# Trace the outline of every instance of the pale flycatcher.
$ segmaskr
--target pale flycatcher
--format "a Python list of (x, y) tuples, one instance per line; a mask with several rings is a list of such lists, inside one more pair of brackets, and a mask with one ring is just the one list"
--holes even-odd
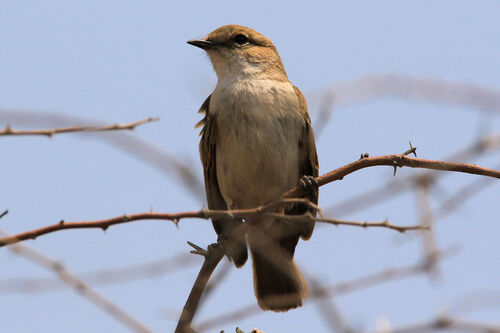
[[(196, 126), (203, 126), (201, 133), (200, 152), (203, 168), (208, 207), (217, 210), (254, 208), (274, 200), (279, 200), (282, 194), (298, 184), (304, 187), (306, 197), (314, 203), (318, 201), (318, 187), (314, 180), (318, 175), (318, 161), (313, 133), (305, 99), (299, 89), (289, 81), (277, 50), (270, 39), (247, 27), (236, 25), (226, 25), (215, 30), (202, 39), (189, 40), (189, 44), (202, 48), (208, 53), (218, 79), (215, 89), (198, 111), (206, 116)], [(248, 232), (247, 237), (253, 260), (254, 288), (258, 303), (264, 310), (285, 311), (302, 306), (302, 299), (308, 295), (307, 284), (293, 260), (294, 251), (299, 239), (310, 239), (315, 223), (310, 219), (298, 221), (285, 221), (275, 217), (261, 216), (251, 222), (255, 228)], [(219, 218), (211, 220), (228, 257), (240, 268), (247, 260), (247, 241), (244, 236), (232, 236), (233, 231), (243, 222), (238, 218)], [(297, 215), (306, 213), (308, 208), (302, 204), (288, 205), (277, 212)]]

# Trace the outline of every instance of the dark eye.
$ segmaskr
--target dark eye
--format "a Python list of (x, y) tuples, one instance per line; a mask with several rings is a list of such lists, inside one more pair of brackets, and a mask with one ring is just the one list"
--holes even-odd
[(234, 42), (238, 45), (242, 45), (248, 42), (248, 38), (244, 35), (243, 34), (239, 34), (234, 37)]

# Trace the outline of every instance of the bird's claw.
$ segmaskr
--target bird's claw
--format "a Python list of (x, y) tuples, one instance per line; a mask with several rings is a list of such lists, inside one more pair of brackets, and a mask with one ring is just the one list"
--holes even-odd
[(308, 200), (314, 203), (317, 202), (318, 196), (319, 185), (315, 178), (313, 176), (305, 175), (299, 180), (299, 185), (304, 191), (306, 195), (305, 196)]

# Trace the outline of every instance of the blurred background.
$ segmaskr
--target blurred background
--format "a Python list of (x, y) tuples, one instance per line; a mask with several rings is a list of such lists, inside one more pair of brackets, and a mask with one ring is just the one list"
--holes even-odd
[[(3, 2), (0, 7), (0, 130), (8, 125), (16, 129), (51, 128), (77, 125), (127, 123), (150, 117), (161, 117), (160, 121), (142, 125), (133, 132), (62, 134), (49, 138), (38, 136), (0, 136), (1, 161), (0, 210), (10, 209), (0, 222), (1, 229), (13, 234), (64, 221), (91, 220), (147, 211), (176, 212), (201, 209), (205, 202), (201, 185), (202, 170), (198, 155), (199, 130), (192, 128), (201, 117), (196, 111), (215, 86), (216, 78), (206, 54), (184, 42), (202, 36), (225, 23), (247, 25), (271, 38), (276, 45), (291, 81), (305, 93), (317, 137), (321, 174), (358, 159), (366, 151), (372, 156), (405, 152), (411, 139), (420, 158), (455, 160), (499, 169), (500, 97), (500, 3), (496, 1), (387, 1), (381, 2), (345, 1), (256, 1), (241, 3), (230, 1), (75, 1)], [(415, 169), (399, 169), (395, 178), (391, 167), (367, 168), (321, 188), (320, 205), (329, 216), (362, 221), (390, 220), (394, 225), (437, 224), (426, 236), (411, 231), (401, 235), (392, 230), (318, 225), (311, 240), (298, 244), (295, 259), (313, 287), (347, 284), (352, 290), (325, 301), (310, 300), (302, 308), (281, 314), (255, 310), (251, 266), (237, 270), (222, 261), (215, 273), (219, 282), (198, 312), (193, 326), (208, 332), (260, 329), (269, 332), (383, 331), (417, 323), (430, 323), (441, 315), (500, 326), (500, 212), (500, 187), (498, 181), (465, 174), (431, 173)], [(60, 263), (93, 286), (97, 291), (155, 332), (172, 332), (203, 259), (189, 254), (188, 240), (204, 247), (217, 239), (209, 220), (182, 220), (177, 228), (169, 221), (142, 221), (111, 227), (105, 232), (97, 229), (60, 231), (23, 243)], [(0, 317), (3, 332), (120, 332), (128, 329), (67, 286), (57, 283), (55, 272), (41, 268), (5, 247), (0, 249)], [(404, 279), (382, 274), (381, 282), (369, 277), (370, 288), (355, 287), (360, 278), (381, 272), (393, 267)], [(244, 307), (243, 316), (212, 320)], [(404, 276), (402, 267), (415, 269)]]

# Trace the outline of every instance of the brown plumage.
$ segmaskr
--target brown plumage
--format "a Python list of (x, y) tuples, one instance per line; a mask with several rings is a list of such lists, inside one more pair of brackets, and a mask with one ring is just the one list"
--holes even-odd
[[(242, 26), (231, 25), (221, 27), (208, 35), (205, 39), (188, 41), (189, 43), (205, 49), (209, 55), (218, 76), (218, 84), (212, 95), (207, 98), (199, 110), (205, 116), (196, 126), (202, 126), (200, 146), (208, 205), (210, 209), (225, 209), (252, 208), (280, 198), (281, 194), (298, 183), (302, 176), (318, 176), (318, 162), (313, 132), (305, 100), (300, 90), (289, 82), (280, 58), (271, 40), (255, 31)], [(304, 297), (308, 295), (307, 285), (293, 260), (294, 251), (299, 239), (310, 239), (315, 223), (308, 220), (297, 223), (266, 217), (259, 217), (251, 222), (256, 227), (247, 234), (253, 260), (255, 293), (259, 304), (264, 310), (285, 311), (300, 306)], [(247, 240), (243, 237), (235, 238), (231, 233), (242, 223), (241, 219), (223, 218), (212, 221), (221, 242), (237, 267), (243, 266), (247, 259)], [(292, 205), (283, 211), (287, 214), (303, 214), (308, 209), (303, 205)], [(317, 192), (310, 198), (317, 203)]]

